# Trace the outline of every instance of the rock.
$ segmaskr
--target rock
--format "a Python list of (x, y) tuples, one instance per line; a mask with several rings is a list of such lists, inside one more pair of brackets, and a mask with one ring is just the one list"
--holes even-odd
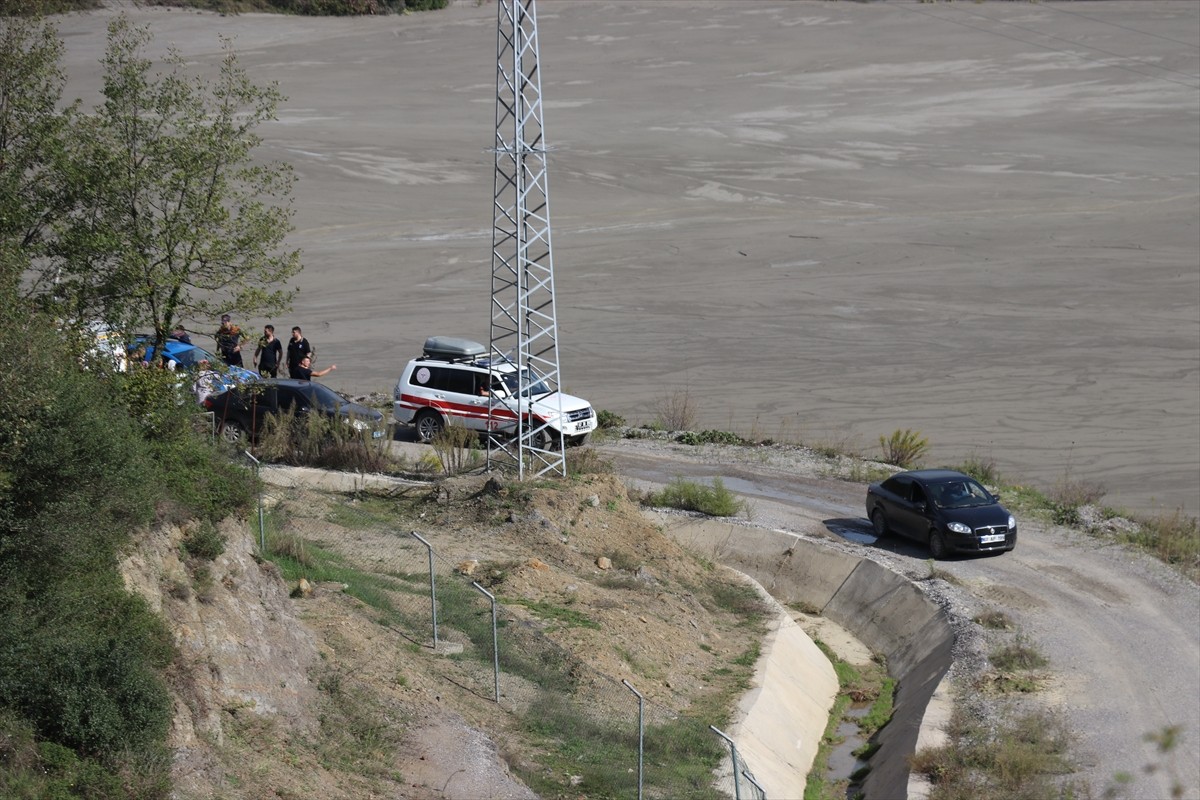
[(611, 560), (607, 557), (601, 556), (596, 559), (596, 566), (601, 570), (608, 570), (612, 568), (612, 564)]
[(598, 495), (592, 494), (586, 500), (587, 504), (593, 507), (598, 507), (600, 504), (600, 499)]

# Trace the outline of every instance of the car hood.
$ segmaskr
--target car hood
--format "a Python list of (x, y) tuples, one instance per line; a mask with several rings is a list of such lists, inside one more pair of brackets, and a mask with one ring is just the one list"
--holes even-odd
[[(588, 408), (591, 404), (582, 398), (559, 392), (553, 392), (538, 399), (529, 405), (529, 410), (533, 413), (543, 416), (552, 416), (558, 412), (561, 404), (561, 410), (564, 414)], [(521, 401), (522, 408), (526, 406), (527, 401)]]
[(382, 420), (383, 414), (379, 411), (353, 402), (349, 402), (342, 405), (339, 409), (339, 414), (344, 416), (371, 422), (377, 422)]
[(940, 508), (941, 515), (949, 521), (955, 521), (963, 523), (973, 528), (988, 526), (1006, 526), (1010, 514), (1004, 507), (997, 504), (983, 506), (956, 508)]

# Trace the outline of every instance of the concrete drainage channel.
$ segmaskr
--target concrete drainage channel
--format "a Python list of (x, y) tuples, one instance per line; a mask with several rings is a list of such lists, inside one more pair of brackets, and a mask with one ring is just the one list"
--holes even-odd
[(954, 633), (943, 611), (905, 578), (869, 560), (841, 553), (781, 532), (719, 523), (667, 524), (668, 532), (685, 546), (756, 580), (781, 604), (801, 604), (819, 609), (822, 615), (854, 634), (865, 646), (886, 656), (888, 671), (897, 682), (893, 718), (878, 734), (879, 748), (869, 760), (870, 772), (859, 787), (866, 798), (907, 798), (909, 773), (908, 757), (914, 752), (924, 713), (932, 695), (951, 664)]

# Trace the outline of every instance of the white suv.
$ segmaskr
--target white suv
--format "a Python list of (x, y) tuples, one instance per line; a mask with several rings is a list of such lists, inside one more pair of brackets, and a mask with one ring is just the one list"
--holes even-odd
[(520, 401), (516, 396), (519, 378), (517, 365), (507, 361), (492, 364), (483, 345), (469, 340), (447, 337), (432, 337), (426, 340), (422, 357), (409, 361), (394, 389), (393, 416), (398, 423), (414, 425), (419, 439), (427, 443), (452, 420), (470, 429), (485, 433), (488, 429), (515, 436), (519, 413), (528, 415), (526, 424), (535, 427), (547, 422), (550, 435), (536, 445), (541, 446), (557, 445), (560, 433), (566, 444), (582, 444), (597, 426), (596, 416), (588, 401), (560, 392), (552, 392), (536, 373), (526, 375), (526, 394)]

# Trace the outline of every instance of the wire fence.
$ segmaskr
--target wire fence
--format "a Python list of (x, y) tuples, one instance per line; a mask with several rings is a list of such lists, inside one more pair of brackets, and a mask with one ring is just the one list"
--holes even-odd
[[(326, 479), (315, 473), (309, 480), (292, 472), (286, 486), (263, 480), (253, 524), (265, 557), (318, 570), (322, 580), (339, 580), (347, 592), (379, 611), (379, 619), (411, 644), (447, 656), (435, 662), (437, 674), (466, 691), (497, 703), (534, 737), (554, 744), (570, 758), (571, 783), (598, 796), (638, 798), (767, 798), (731, 740), (705, 719), (647, 700), (630, 681), (617, 680), (597, 670), (551, 640), (534, 621), (497, 602), (492, 589), (503, 577), (493, 565), (481, 561), (452, 537), (399, 528), (385, 496), (374, 494), (330, 496)], [(248, 455), (257, 473), (261, 466)]]

